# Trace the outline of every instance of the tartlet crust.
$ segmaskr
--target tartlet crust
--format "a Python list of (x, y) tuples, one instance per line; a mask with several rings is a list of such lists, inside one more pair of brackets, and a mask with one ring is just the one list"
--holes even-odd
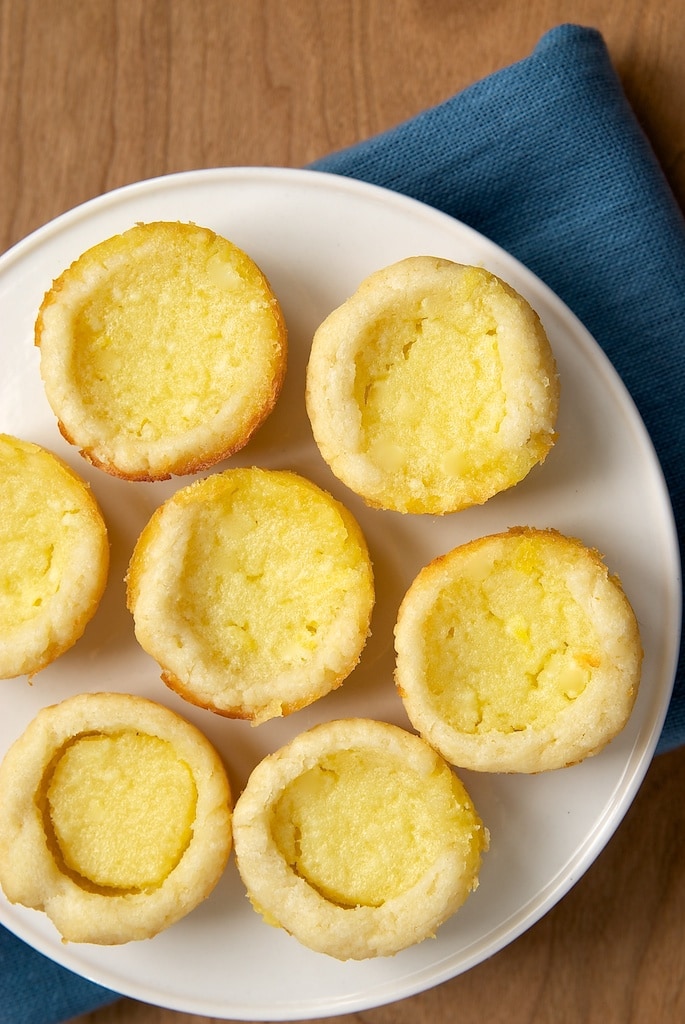
[[(138, 696), (119, 693), (84, 693), (42, 709), (8, 751), (0, 767), (0, 882), (8, 900), (45, 912), (66, 941), (113, 945), (151, 937), (183, 917), (210, 894), (224, 871), (232, 846), (231, 795), (227, 775), (219, 755), (199, 730), (166, 707)], [(90, 734), (114, 735), (125, 729), (167, 740), (191, 770), (198, 791), (192, 837), (177, 865), (157, 887), (149, 891), (115, 893), (82, 884), (64, 870), (48, 839), (43, 809), (46, 776), (57, 755), (78, 737)]]

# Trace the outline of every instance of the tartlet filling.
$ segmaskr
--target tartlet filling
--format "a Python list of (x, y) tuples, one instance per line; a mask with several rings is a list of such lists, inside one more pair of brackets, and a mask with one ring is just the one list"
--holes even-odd
[[(464, 834), (470, 836), (474, 818), (472, 809), (459, 800), (456, 780), (447, 767), (435, 771), (428, 780), (405, 763), (368, 750), (350, 749), (327, 754), (318, 764), (299, 775), (285, 789), (271, 811), (270, 827), (273, 839), (293, 871), (329, 901), (345, 907), (362, 906), (376, 907), (414, 887), (446, 847), (454, 847)], [(465, 841), (465, 857), (477, 863), (479, 850), (469, 849)]]
[(189, 765), (178, 756), (170, 742), (148, 734), (125, 730), (115, 733), (84, 733), (72, 739), (57, 752), (44, 778), (40, 796), (47, 839), (59, 868), (81, 887), (104, 894), (149, 891), (161, 885), (181, 859), (192, 838), (198, 791)]

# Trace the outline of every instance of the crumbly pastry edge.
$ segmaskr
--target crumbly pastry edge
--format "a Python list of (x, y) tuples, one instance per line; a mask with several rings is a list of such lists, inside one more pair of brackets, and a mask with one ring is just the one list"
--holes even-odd
[[(193, 475), (208, 469), (242, 449), (273, 411), (281, 391), (287, 368), (288, 332), (281, 306), (266, 275), (248, 254), (228, 239), (223, 239), (251, 264), (269, 300), (278, 352), (270, 374), (269, 385), (259, 404), (252, 406), (249, 416), (243, 410), (239, 415), (240, 431), (236, 430), (235, 419), (238, 408), (235, 399), (229, 398), (224, 409), (210, 422), (187, 432), (177, 444), (170, 444), (163, 440), (147, 444), (120, 446), (115, 437), (113, 442), (102, 441), (100, 430), (86, 416), (80, 401), (70, 388), (65, 356), (69, 352), (54, 338), (68, 336), (71, 305), (66, 300), (71, 289), (86, 294), (88, 289), (76, 277), (83, 267), (95, 284), (98, 276), (91, 265), (99, 250), (127, 234), (123, 232), (94, 245), (83, 253), (55, 279), (43, 298), (34, 327), (34, 343), (41, 350), (40, 367), (46, 396), (56, 418), (59, 431), (66, 441), (76, 447), (82, 457), (92, 465), (112, 476), (131, 481), (151, 482), (166, 480), (174, 476)], [(181, 222), (148, 222), (134, 225), (129, 231), (164, 229), (172, 227), (189, 228), (209, 236), (222, 237), (208, 228)], [(248, 396), (241, 396), (241, 403), (249, 405)]]
[[(255, 726), (274, 718), (288, 715), (309, 705), (340, 686), (358, 664), (369, 636), (375, 598), (373, 568), (364, 534), (349, 509), (311, 481), (291, 471), (243, 467), (218, 473), (209, 485), (200, 480), (178, 492), (155, 510), (138, 539), (127, 571), (127, 605), (134, 619), (135, 634), (139, 643), (160, 665), (162, 682), (186, 701), (225, 717), (246, 720)], [(241, 691), (242, 677), (229, 675), (225, 669), (209, 673), (196, 658), (189, 669), (186, 658), (179, 659), (173, 646), (181, 626), (174, 618), (161, 635), (159, 596), (175, 593), (175, 566), (182, 555), (184, 540), (183, 506), (188, 496), (200, 494), (205, 487), (218, 485), (220, 477), (250, 473), (274, 474), (310, 488), (334, 505), (351, 540), (358, 548), (360, 560), (359, 584), (333, 625), (331, 633), (335, 632), (336, 650), (332, 652), (323, 642), (307, 665), (294, 667), (260, 686), (253, 685), (250, 692)]]
[[(412, 726), (453, 765), (473, 771), (532, 774), (569, 767), (599, 753), (625, 726), (632, 712), (639, 690), (643, 652), (637, 619), (618, 577), (610, 573), (599, 551), (552, 528), (512, 527), (506, 532), (477, 538), (432, 561), (419, 572), (401, 603), (395, 628), (396, 669), (395, 683)], [(453, 564), (464, 552), (471, 552), (490, 544), (526, 535), (540, 535), (562, 544), (567, 551), (575, 551), (583, 564), (582, 586), (575, 586), (575, 599), (587, 606), (589, 600), (584, 585), (589, 578), (610, 605), (610, 612), (602, 615), (601, 631), (606, 642), (613, 647), (614, 664), (594, 677), (594, 686), (588, 686), (566, 711), (544, 729), (529, 727), (519, 732), (499, 732), (467, 733), (455, 729), (435, 712), (423, 681), (423, 665), (426, 654), (422, 636), (422, 623), (440, 592), (443, 581), (449, 579)]]
[[(232, 848), (232, 822), (231, 791), (224, 766), (215, 749), (196, 727), (165, 707), (138, 696), (116, 693), (85, 693), (42, 709), (9, 749), (0, 765), (0, 884), (8, 900), (46, 913), (66, 942), (114, 945), (151, 937), (185, 916), (210, 894), (223, 873)], [(168, 739), (189, 764), (197, 786), (197, 807), (193, 836), (178, 864), (152, 893), (106, 894), (87, 891), (61, 871), (49, 848), (38, 799), (44, 777), (57, 751), (80, 734), (91, 732), (113, 732), (124, 728)]]
[(556, 441), (556, 425), (559, 403), (559, 379), (554, 355), (539, 317), (527, 301), (505, 281), (483, 268), (501, 287), (510, 300), (514, 300), (530, 332), (525, 356), (529, 377), (522, 389), (519, 358), (504, 358), (504, 373), (513, 394), (518, 392), (517, 411), (527, 409), (528, 422), (524, 424), (516, 447), (530, 448), (529, 464), (525, 473), (514, 479), (491, 473), (465, 491), (462, 484), (446, 485), (437, 493), (427, 491), (418, 481), (412, 490), (399, 492), (391, 477), (361, 449), (361, 413), (354, 399), (355, 355), (368, 323), (383, 310), (388, 300), (416, 288), (412, 278), (415, 273), (429, 278), (434, 288), (442, 271), (459, 273), (473, 268), (437, 257), (411, 256), (371, 273), (349, 297), (328, 315), (315, 332), (306, 373), (305, 404), (315, 440), (323, 458), (337, 477), (371, 507), (408, 513), (443, 515), (484, 503), (496, 494), (516, 485), (535, 465), (543, 463)]
[[(343, 961), (391, 956), (432, 936), (462, 905), (478, 885), (478, 871), (469, 873), (456, 850), (445, 850), (412, 888), (377, 907), (364, 906), (344, 907), (329, 901), (289, 866), (274, 841), (269, 826), (270, 809), (290, 782), (318, 763), (322, 755), (340, 750), (365, 748), (384, 751), (427, 776), (444, 762), (438, 753), (417, 736), (389, 723), (360, 718), (332, 721), (315, 726), (257, 764), (236, 803), (234, 815), (234, 835), (236, 864), (254, 909), (270, 924), (281, 927), (308, 948)], [(472, 837), (482, 855), (489, 847), (489, 835), (462, 784), (457, 780), (474, 816)]]

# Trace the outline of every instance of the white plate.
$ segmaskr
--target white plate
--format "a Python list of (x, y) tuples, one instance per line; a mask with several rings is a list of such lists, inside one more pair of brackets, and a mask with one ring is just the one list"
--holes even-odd
[[(679, 560), (670, 504), (657, 460), (640, 418), (611, 365), (580, 323), (539, 280), (495, 245), (447, 216), (399, 195), (347, 179), (305, 171), (272, 169), (216, 169), (169, 176), (126, 187), (83, 205), (37, 231), (0, 258), (0, 321), (1, 325), (0, 429), (56, 450), (91, 483), (111, 528), (112, 574), (101, 607), (79, 643), (28, 686), (25, 679), (4, 682), (1, 689), (0, 755), (41, 707), (80, 691), (112, 689), (140, 693), (170, 706), (198, 724), (226, 757), (236, 793), (259, 758), (317, 721), (355, 713), (408, 725), (393, 686), (392, 630), (400, 598), (422, 564), (467, 539), (517, 525), (553, 526), (599, 548), (622, 581), (639, 618), (645, 652), (643, 681), (634, 713), (625, 731), (598, 756), (572, 768), (531, 777), (461, 774), (493, 836), (478, 890), (433, 939), (391, 958), (344, 964), (308, 951), (281, 931), (266, 926), (249, 905), (232, 859), (213, 896), (185, 919), (152, 940), (111, 948), (63, 944), (44, 915), (0, 901), (0, 921), (31, 945), (72, 970), (130, 996), (181, 1011), (218, 1018), (269, 1020), (320, 1017), (364, 1009), (409, 996), (454, 976), (492, 955), (541, 917), (580, 877), (613, 834), (647, 770), (668, 704), (675, 667), (680, 616)], [(293, 468), (332, 491), (356, 513), (368, 539), (377, 574), (377, 603), (372, 636), (359, 667), (339, 691), (286, 719), (254, 727), (190, 707), (163, 686), (155, 664), (138, 648), (124, 603), (123, 577), (134, 541), (154, 508), (187, 479), (161, 484), (128, 484), (91, 468), (61, 438), (43, 392), (32, 335), (36, 311), (53, 278), (87, 247), (141, 220), (191, 220), (217, 230), (245, 249), (264, 269), (282, 303), (292, 338), (288, 377), (278, 407), (250, 445), (230, 463)], [(546, 461), (514, 489), (478, 508), (443, 518), (402, 516), (368, 509), (332, 477), (313, 444), (303, 404), (304, 372), (313, 329), (370, 271), (419, 252), (487, 266), (523, 293), (541, 315), (557, 358), (562, 384), (558, 443)]]

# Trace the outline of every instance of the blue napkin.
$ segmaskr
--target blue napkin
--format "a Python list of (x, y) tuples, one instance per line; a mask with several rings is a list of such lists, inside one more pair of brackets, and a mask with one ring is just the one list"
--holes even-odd
[(67, 970), (33, 950), (5, 929), (0, 926), (0, 1024), (56, 1024), (99, 1008), (116, 1000), (117, 995)]
[[(683, 526), (684, 475), (678, 471), (685, 450), (684, 417), (681, 400), (683, 369), (679, 358), (685, 336), (685, 223), (654, 156), (624, 96), (601, 36), (595, 30), (563, 24), (544, 36), (530, 57), (477, 83), (446, 102), (377, 137), (314, 163), (313, 168), (361, 179), (405, 193), (462, 220), (501, 245), (542, 278), (576, 313), (610, 357), (635, 399), (662, 460), (680, 531)], [(117, 996), (58, 967), (0, 928), (0, 1024), (56, 1024), (114, 1000)], [(659, 748), (662, 752), (685, 743), (685, 681), (681, 670)]]
[[(484, 79), (440, 105), (368, 141), (316, 161), (314, 169), (354, 177), (401, 192), (448, 213), (490, 238), (532, 270), (561, 297), (604, 349), (632, 395), (655, 445), (670, 491), (682, 552), (685, 521), (685, 394), (685, 221), (653, 152), (626, 99), (601, 35), (596, 30), (565, 23), (544, 35), (530, 56)], [(658, 747), (659, 754), (685, 744), (685, 664), (682, 652), (673, 696)]]

